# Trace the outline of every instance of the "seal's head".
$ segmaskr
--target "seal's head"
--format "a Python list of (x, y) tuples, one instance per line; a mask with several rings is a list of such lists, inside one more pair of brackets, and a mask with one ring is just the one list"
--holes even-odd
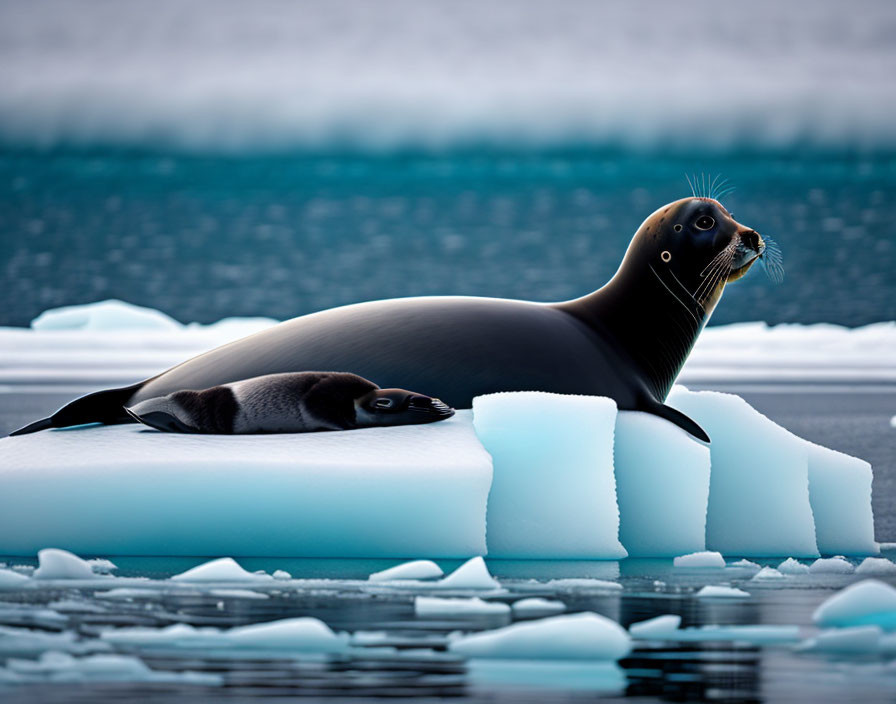
[(355, 400), (356, 420), (357, 427), (366, 427), (428, 423), (449, 418), (454, 415), (454, 410), (438, 399), (402, 389), (376, 389)]
[(725, 284), (740, 279), (763, 254), (767, 243), (756, 231), (737, 222), (720, 202), (711, 198), (693, 197), (673, 202), (655, 212), (641, 225), (625, 258), (636, 257), (639, 263), (648, 265), (667, 287), (677, 295), (688, 295), (709, 315), (718, 301)]

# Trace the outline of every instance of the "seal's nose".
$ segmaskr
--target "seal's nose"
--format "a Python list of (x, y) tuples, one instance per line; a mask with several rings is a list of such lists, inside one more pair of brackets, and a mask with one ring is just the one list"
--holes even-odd
[(754, 230), (750, 229), (739, 233), (743, 244), (754, 251), (760, 253), (764, 248), (764, 243), (760, 235)]

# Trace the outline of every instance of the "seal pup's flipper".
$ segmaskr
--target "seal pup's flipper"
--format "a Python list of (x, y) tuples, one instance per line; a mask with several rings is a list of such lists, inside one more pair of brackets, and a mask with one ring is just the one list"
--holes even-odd
[(163, 432), (182, 433), (187, 433), (194, 434), (200, 431), (187, 425), (174, 415), (170, 413), (160, 410), (150, 410), (139, 414), (135, 413), (133, 409), (125, 407), (125, 410), (129, 416), (138, 422)]
[(695, 438), (703, 442), (707, 443), (711, 442), (710, 438), (704, 429), (691, 418), (677, 410), (667, 405), (656, 402), (654, 402), (637, 409), (660, 417), (676, 425)]
[(131, 386), (95, 392), (79, 398), (64, 406), (51, 416), (31, 423), (10, 433), (10, 436), (22, 435), (52, 428), (59, 428), (94, 423), (114, 424), (131, 422), (131, 419), (124, 410), (123, 405), (137, 390), (143, 382)]

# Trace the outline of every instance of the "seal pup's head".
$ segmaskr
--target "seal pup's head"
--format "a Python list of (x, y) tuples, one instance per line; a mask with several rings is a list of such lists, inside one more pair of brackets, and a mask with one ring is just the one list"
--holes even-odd
[(402, 389), (376, 389), (355, 400), (356, 427), (366, 427), (428, 423), (448, 418), (454, 415), (454, 410), (438, 399)]
[(692, 299), (707, 316), (711, 313), (718, 301), (726, 284), (741, 279), (766, 250), (766, 241), (753, 229), (737, 222), (719, 201), (705, 197), (693, 197), (679, 200), (662, 207), (649, 216), (641, 226), (632, 241), (624, 261), (648, 266), (673, 295)]

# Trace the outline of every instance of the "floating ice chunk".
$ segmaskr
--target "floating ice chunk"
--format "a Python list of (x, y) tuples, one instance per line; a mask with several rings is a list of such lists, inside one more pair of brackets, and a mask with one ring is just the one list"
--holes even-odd
[(822, 573), (845, 574), (852, 574), (855, 570), (854, 566), (841, 556), (829, 558), (821, 558), (814, 561), (809, 567), (809, 571), (813, 574)]
[(614, 446), (615, 475), (620, 517), (619, 538), (630, 556), (672, 556), (705, 550), (706, 515), (710, 483), (710, 450), (676, 426), (651, 414), (621, 410), (617, 415)]
[(435, 562), (428, 560), (416, 560), (397, 565), (388, 569), (373, 573), (368, 578), (369, 581), (377, 582), (386, 581), (410, 579), (420, 579), (437, 578), (443, 575), (442, 569)]
[(889, 423), (891, 428), (896, 428), (896, 415), (895, 415), (890, 418), (890, 422)]
[(823, 631), (816, 636), (805, 641), (800, 646), (801, 650), (816, 652), (839, 653), (862, 653), (877, 652), (880, 647), (882, 632), (881, 627), (874, 625), (830, 629)]
[(500, 583), (492, 577), (482, 557), (474, 557), (461, 565), (452, 573), (435, 583), (439, 588), (454, 589), (491, 589), (500, 588)]
[(760, 570), (761, 566), (754, 562), (746, 559), (742, 559), (735, 562), (729, 564), (728, 567), (756, 570)]
[(629, 630), (630, 634), (635, 638), (640, 639), (668, 639), (678, 632), (681, 621), (681, 616), (677, 615), (662, 615), (641, 622), (637, 622), (630, 625)]
[(271, 576), (266, 574), (262, 575), (245, 571), (233, 558), (227, 557), (213, 560), (194, 567), (184, 572), (171, 577), (171, 581), (194, 582), (255, 582), (272, 580)]
[(223, 679), (218, 675), (206, 673), (186, 672), (163, 672), (150, 669), (138, 657), (107, 654), (94, 655), (82, 658), (75, 658), (68, 654), (60, 652), (48, 652), (41, 655), (39, 661), (10, 659), (7, 663), (5, 673), (7, 681), (38, 682), (42, 681), (57, 682), (168, 682), (207, 685), (220, 685)]
[(624, 671), (615, 662), (599, 661), (567, 661), (557, 660), (549, 661), (494, 659), (470, 660), (467, 666), (468, 677), (472, 683), (485, 685), (491, 688), (498, 686), (502, 690), (525, 692), (525, 698), (530, 698), (538, 688), (567, 691), (607, 694), (623, 694), (628, 683)]
[(143, 307), (113, 299), (89, 304), (62, 307), (45, 311), (30, 323), (33, 330), (112, 330), (131, 329), (176, 331), (184, 328), (181, 324), (169, 316), (157, 310)]
[(828, 554), (861, 555), (878, 554), (880, 549), (874, 539), (874, 526), (871, 501), (872, 491), (872, 470), (869, 462), (807, 442), (809, 469), (809, 495), (815, 522), (817, 544), (820, 552)]
[(487, 602), (477, 597), (469, 598), (447, 598), (419, 596), (414, 601), (415, 615), (420, 616), (440, 616), (447, 617), (454, 616), (503, 615), (510, 614), (511, 608), (507, 604), (500, 602)]
[(146, 598), (151, 599), (160, 598), (162, 594), (161, 590), (145, 588), (133, 588), (124, 587), (120, 588), (114, 588), (107, 591), (96, 592), (94, 596), (98, 599), (115, 600), (128, 600), (136, 598)]
[(227, 598), (246, 599), (251, 599), (260, 600), (270, 598), (266, 594), (245, 589), (210, 589), (210, 594), (214, 596)]
[(720, 585), (705, 585), (694, 595), (698, 598), (749, 598), (750, 594), (748, 592), (728, 586)]
[(889, 559), (883, 558), (867, 557), (855, 569), (855, 574), (870, 575), (879, 575), (896, 574), (896, 564)]
[(792, 575), (801, 574), (808, 574), (810, 570), (809, 566), (802, 563), (792, 558), (788, 558), (780, 563), (777, 568), (780, 573)]
[(8, 569), (0, 569), (0, 589), (19, 589), (21, 588), (30, 581), (29, 577)]
[(493, 458), (494, 476), (488, 500), (488, 553), (490, 557), (618, 559), (627, 555), (619, 540), (619, 510), (617, 506), (613, 458), (613, 441), (616, 418), (616, 402), (604, 397), (564, 395), (538, 392), (513, 392), (480, 396), (473, 399), (474, 426), (479, 439)]
[(94, 573), (101, 574), (109, 574), (119, 568), (110, 560), (103, 558), (94, 558), (92, 559), (88, 559), (87, 561)]
[(546, 587), (558, 591), (574, 591), (578, 592), (593, 591), (621, 591), (623, 588), (621, 584), (612, 581), (590, 578), (559, 578), (550, 580), (546, 583)]
[(472, 658), (520, 658), (541, 660), (552, 659), (575, 660), (616, 660), (628, 654), (631, 648), (631, 640), (627, 632), (612, 620), (594, 613), (587, 612), (578, 614), (555, 616), (533, 621), (519, 623), (487, 632), (450, 638), (448, 647), (450, 651)]
[(283, 650), (299, 652), (340, 653), (348, 649), (349, 636), (345, 634), (335, 634), (323, 621), (310, 617), (301, 617), (232, 628), (226, 631), (213, 628), (198, 628), (185, 624), (176, 624), (162, 629), (146, 628), (126, 628), (103, 631), (100, 636), (103, 641), (118, 645), (141, 646), (167, 646), (189, 648), (228, 648)]
[(737, 396), (710, 391), (692, 392), (676, 385), (667, 400), (668, 404), (691, 417), (705, 429), (712, 439), (711, 448), (712, 477), (710, 488), (706, 527), (706, 547), (728, 555), (757, 556), (788, 554), (800, 556), (817, 556), (814, 521), (809, 499), (808, 448), (805, 442), (774, 423)]
[(33, 574), (34, 579), (95, 579), (96, 576), (88, 562), (68, 551), (54, 548), (46, 548), (38, 552), (39, 567)]
[(771, 567), (763, 567), (759, 572), (752, 577), (750, 581), (763, 582), (780, 581), (787, 578), (783, 573), (776, 569)]
[(292, 579), (292, 575), (288, 572), (280, 569), (278, 569), (273, 572), (272, 577), (276, 580), (288, 580)]
[(108, 649), (107, 645), (101, 643), (79, 640), (78, 635), (71, 631), (52, 633), (42, 630), (36, 630), (6, 626), (0, 626), (0, 655), (32, 656), (49, 650), (79, 653)]
[(514, 616), (538, 617), (552, 615), (561, 613), (567, 609), (563, 602), (536, 597), (532, 597), (515, 601), (512, 605), (512, 609)]
[(822, 603), (813, 614), (813, 620), (821, 627), (843, 627), (861, 625), (877, 625), (887, 631), (896, 630), (896, 589), (889, 585), (875, 579), (868, 579), (848, 586)]
[(725, 568), (725, 563), (724, 559), (720, 553), (712, 551), (702, 551), (684, 555), (678, 556), (673, 559), (673, 567), (702, 568)]
[[(492, 472), (491, 459), (475, 435), (469, 410), (437, 424), (373, 428), (347, 432), (243, 436), (161, 435), (132, 424), (43, 432), (0, 440), (0, 495), (4, 500), (0, 516), (0, 554), (23, 554), (54, 544), (84, 554), (123, 555), (197, 555), (371, 557), (414, 555), (455, 557), (486, 554), (486, 508)], [(103, 496), (103, 510), (97, 510), (96, 497)]]
[(629, 631), (633, 637), (640, 640), (670, 640), (688, 642), (715, 641), (730, 641), (757, 644), (769, 644), (792, 643), (800, 641), (799, 626), (754, 625), (741, 625), (723, 626), (713, 625), (680, 629), (681, 617), (676, 615), (664, 615), (642, 622), (631, 624)]

